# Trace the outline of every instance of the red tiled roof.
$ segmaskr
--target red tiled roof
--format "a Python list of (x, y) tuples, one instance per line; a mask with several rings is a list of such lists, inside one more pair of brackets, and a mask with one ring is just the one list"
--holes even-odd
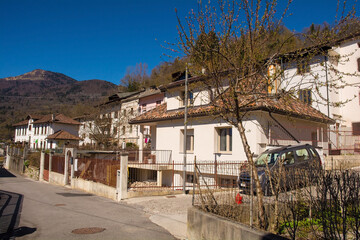
[(80, 140), (80, 138), (74, 135), (69, 133), (69, 132), (62, 130), (60, 130), (58, 131), (53, 134), (48, 136), (47, 139), (60, 140)]
[(30, 120), (23, 120), (23, 121), (13, 124), (12, 126), (16, 127), (17, 126), (23, 126), (28, 125), (28, 121)]
[(58, 114), (54, 115), (54, 120), (52, 114), (49, 114), (42, 117), (42, 118), (34, 122), (33, 124), (48, 123), (54, 122), (57, 123), (69, 124), (76, 125), (80, 125), (81, 123), (73, 119), (62, 114)]
[[(295, 117), (303, 119), (326, 123), (333, 123), (334, 121), (314, 108), (298, 99), (291, 97), (285, 98), (272, 98), (260, 99), (253, 102), (246, 107), (242, 108), (242, 111), (255, 111), (259, 110), (264, 111)], [(129, 121), (129, 123), (134, 124), (141, 123), (162, 121), (174, 119), (180, 119), (184, 118), (184, 109), (171, 110), (167, 111), (167, 104), (165, 103), (161, 105), (150, 111), (140, 115)], [(219, 115), (219, 106), (217, 109), (211, 105), (204, 106), (192, 107), (188, 108), (188, 117), (193, 117), (215, 115)], [(249, 99), (238, 99), (240, 100), (250, 102)]]

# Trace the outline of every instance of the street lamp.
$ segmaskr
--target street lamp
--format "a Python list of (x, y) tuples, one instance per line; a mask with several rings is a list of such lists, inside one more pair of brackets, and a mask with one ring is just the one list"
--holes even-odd
[(187, 109), (188, 101), (188, 64), (186, 64), (185, 79), (185, 86), (184, 101), (185, 105), (184, 114), (184, 129), (183, 148), (183, 191), (185, 195), (186, 193), (186, 171), (187, 153), (187, 115), (188, 107)]

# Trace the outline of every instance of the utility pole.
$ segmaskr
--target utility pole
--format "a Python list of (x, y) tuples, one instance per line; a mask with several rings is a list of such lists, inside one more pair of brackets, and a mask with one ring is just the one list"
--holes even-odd
[(183, 191), (185, 195), (186, 193), (186, 171), (187, 153), (187, 123), (188, 99), (188, 67), (186, 63), (185, 80), (185, 85), (184, 102), (185, 106), (184, 113), (184, 128), (183, 147)]

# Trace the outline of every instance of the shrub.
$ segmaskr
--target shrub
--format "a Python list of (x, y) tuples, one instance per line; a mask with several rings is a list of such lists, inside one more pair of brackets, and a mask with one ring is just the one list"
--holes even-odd
[(37, 151), (38, 152), (32, 152), (28, 154), (27, 159), (29, 162), (28, 166), (33, 166), (39, 168), (40, 166), (40, 162), (41, 152)]

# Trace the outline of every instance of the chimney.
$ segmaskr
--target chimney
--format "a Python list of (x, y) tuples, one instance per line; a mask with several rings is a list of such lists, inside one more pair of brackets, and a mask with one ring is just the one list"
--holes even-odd
[(55, 119), (55, 114), (52, 114), (51, 116), (51, 120), (54, 121)]

